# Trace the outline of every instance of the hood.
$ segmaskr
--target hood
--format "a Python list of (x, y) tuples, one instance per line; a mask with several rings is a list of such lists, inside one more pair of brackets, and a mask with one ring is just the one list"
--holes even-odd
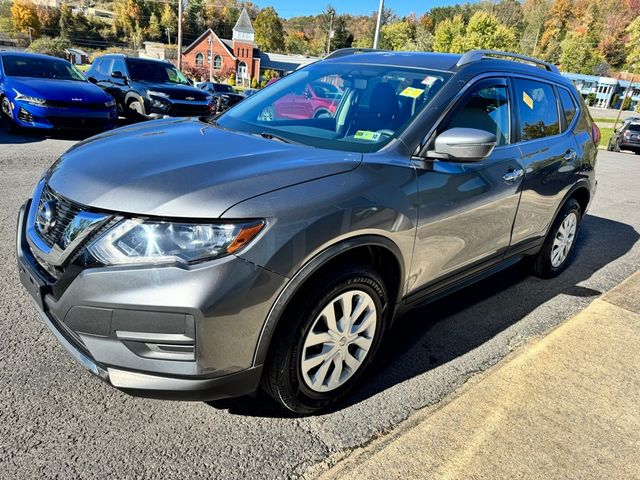
[(50, 186), (60, 194), (76, 202), (102, 210), (142, 215), (184, 218), (217, 218), (233, 205), (252, 197), (299, 183), (352, 170), (361, 162), (361, 153), (341, 152), (288, 144), (251, 135), (227, 131), (193, 119), (168, 119), (148, 122), (107, 132), (78, 144), (67, 152), (52, 166), (47, 175)]
[(191, 98), (196, 101), (202, 101), (206, 100), (208, 96), (206, 92), (198, 88), (186, 85), (179, 85), (172, 83), (164, 83), (141, 81), (135, 81), (139, 86), (146, 90), (160, 92), (169, 96), (169, 98), (177, 100), (184, 100), (188, 98)]
[(32, 78), (20, 77), (10, 77), (10, 82), (9, 87), (15, 89), (24, 95), (33, 96), (51, 101), (71, 102), (76, 100), (80, 106), (83, 103), (104, 103), (113, 99), (99, 87), (88, 82), (80, 81)]

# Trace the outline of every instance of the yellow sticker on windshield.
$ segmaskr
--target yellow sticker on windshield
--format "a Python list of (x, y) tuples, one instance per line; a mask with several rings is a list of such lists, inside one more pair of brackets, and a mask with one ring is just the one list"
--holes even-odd
[(381, 135), (379, 132), (367, 131), (363, 130), (359, 130), (355, 133), (354, 138), (359, 140), (378, 141)]
[(526, 105), (531, 109), (533, 109), (534, 105), (534, 101), (533, 100), (527, 93), (523, 91), (523, 100)]
[(417, 88), (411, 87), (407, 87), (399, 94), (402, 96), (413, 98), (417, 98), (422, 94), (424, 93), (424, 90)]

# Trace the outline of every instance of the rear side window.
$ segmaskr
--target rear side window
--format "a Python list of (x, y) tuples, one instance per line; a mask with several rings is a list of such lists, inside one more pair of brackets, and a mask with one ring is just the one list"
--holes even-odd
[(553, 88), (550, 84), (535, 81), (520, 79), (515, 79), (516, 100), (518, 107), (518, 113), (520, 133), (521, 140), (531, 140), (555, 135), (560, 132), (560, 128), (557, 102)]
[(558, 88), (558, 94), (559, 96), (563, 114), (565, 119), (565, 130), (568, 128), (576, 114), (577, 108), (574, 100), (572, 96), (566, 89), (562, 88)]
[(627, 130), (636, 132), (640, 132), (640, 124), (630, 124), (627, 129)]
[(505, 145), (510, 143), (509, 112), (509, 106), (506, 86), (496, 85), (497, 86), (482, 87), (472, 92), (463, 102), (462, 106), (454, 112), (452, 117), (448, 119), (440, 130), (443, 131), (452, 128), (473, 128), (483, 130), (495, 134), (497, 139), (497, 145)]

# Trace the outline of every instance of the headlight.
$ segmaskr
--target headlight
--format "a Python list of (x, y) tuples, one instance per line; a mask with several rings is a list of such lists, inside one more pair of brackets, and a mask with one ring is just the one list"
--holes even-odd
[(263, 221), (255, 221), (247, 223), (231, 223), (201, 224), (155, 221), (136, 219), (127, 219), (117, 224), (95, 240), (88, 246), (88, 250), (97, 260), (107, 265), (129, 264), (170, 263), (174, 262), (193, 263), (234, 253), (252, 241), (265, 225)]
[(15, 98), (16, 101), (20, 101), (34, 105), (41, 106), (45, 106), (46, 102), (46, 100), (41, 98), (20, 94), (21, 93), (16, 92), (17, 94)]
[(105, 107), (110, 108), (117, 106), (115, 100), (111, 100), (104, 103)]
[(169, 95), (163, 92), (148, 90), (147, 93), (151, 96), (155, 96), (165, 98), (169, 98)]

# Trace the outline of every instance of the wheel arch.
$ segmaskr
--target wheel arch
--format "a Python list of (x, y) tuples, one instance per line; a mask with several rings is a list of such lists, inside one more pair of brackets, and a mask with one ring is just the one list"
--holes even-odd
[(346, 261), (358, 261), (372, 265), (378, 270), (383, 278), (389, 298), (387, 304), (391, 310), (390, 314), (392, 319), (401, 298), (405, 275), (403, 258), (399, 247), (389, 239), (383, 236), (375, 235), (363, 235), (344, 240), (327, 248), (316, 255), (300, 268), (285, 286), (272, 306), (263, 325), (254, 356), (253, 366), (262, 365), (266, 360), (273, 337), (294, 298), (311, 279), (330, 269), (338, 263)]

